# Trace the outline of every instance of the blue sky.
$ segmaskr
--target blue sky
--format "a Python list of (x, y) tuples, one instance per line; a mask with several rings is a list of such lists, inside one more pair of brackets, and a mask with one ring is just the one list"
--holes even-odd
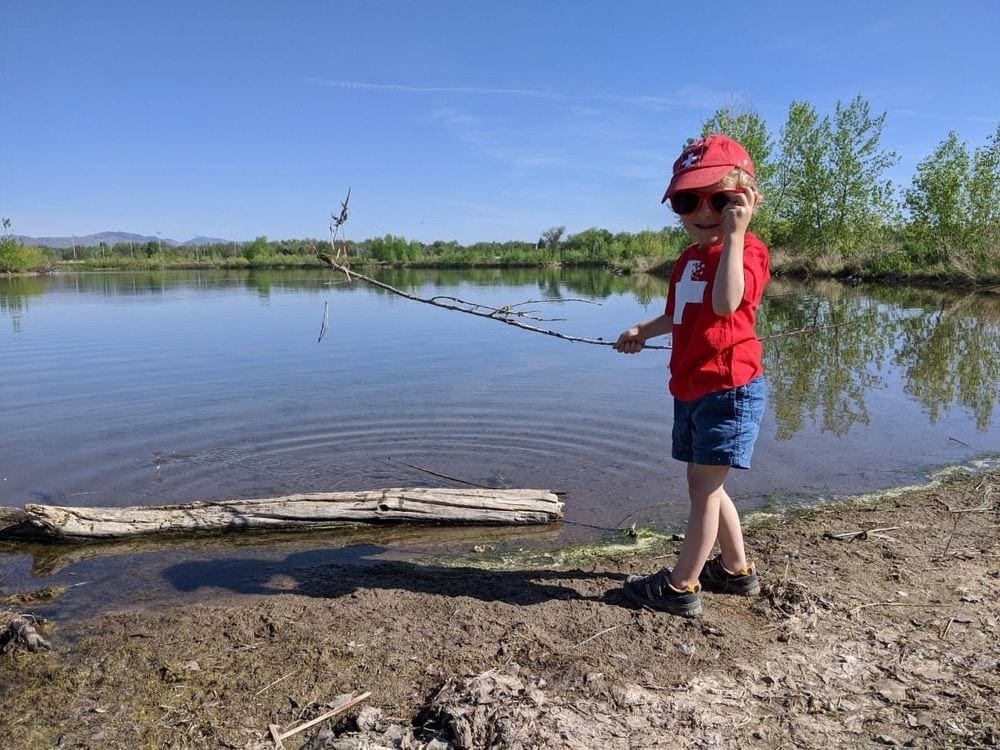
[(745, 104), (759, 112), (777, 137), (791, 101), (808, 101), (823, 115), (861, 93), (875, 113), (888, 112), (882, 144), (902, 158), (889, 177), (907, 184), (915, 166), (953, 129), (972, 147), (983, 145), (1000, 120), (1000, 64), (996, 63), (1000, 2), (753, 2), (442, 1), (268, 2), (140, 2), (0, 0), (0, 215), (11, 218), (16, 233), (38, 236), (121, 230), (185, 240), (197, 234), (230, 239), (326, 237), (329, 214), (351, 186), (352, 215), (345, 229), (352, 240), (390, 233), (424, 241), (535, 240), (548, 226), (565, 225), (570, 234), (592, 226), (631, 231), (661, 227), (674, 221), (659, 202), (670, 166), (683, 143), (720, 105)]

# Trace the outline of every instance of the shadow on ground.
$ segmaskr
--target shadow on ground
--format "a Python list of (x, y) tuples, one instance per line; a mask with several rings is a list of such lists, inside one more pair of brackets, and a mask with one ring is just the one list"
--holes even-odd
[[(494, 571), (475, 568), (420, 564), (406, 561), (378, 561), (361, 564), (334, 564), (317, 566), (304, 555), (293, 554), (280, 561), (244, 559), (220, 561), (186, 561), (164, 569), (163, 576), (176, 590), (192, 592), (204, 587), (215, 587), (246, 595), (295, 594), (320, 598), (341, 598), (362, 590), (399, 590), (450, 597), (469, 597), (483, 601), (494, 601), (517, 605), (531, 605), (557, 600), (603, 601), (626, 604), (625, 598), (619, 593), (624, 574), (612, 572), (593, 572), (578, 570), (514, 570)], [(582, 595), (570, 582), (583, 580), (617, 582), (606, 594), (595, 596)], [(277, 575), (283, 579), (282, 586), (269, 583)]]

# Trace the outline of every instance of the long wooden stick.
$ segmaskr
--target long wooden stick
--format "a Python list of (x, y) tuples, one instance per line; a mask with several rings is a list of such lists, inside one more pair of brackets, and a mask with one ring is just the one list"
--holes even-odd
[[(337, 247), (337, 235), (348, 216), (349, 189), (346, 198), (341, 203), (340, 214), (333, 214), (330, 226), (331, 243), (336, 253), (336, 260), (325, 253), (317, 253), (317, 257), (336, 270), (344, 273), (349, 281), (356, 278), (396, 295), (414, 301), (493, 320), (525, 330), (569, 341), (604, 346), (614, 346), (616, 342), (598, 338), (577, 337), (521, 322), (526, 313), (512, 310), (516, 305), (494, 308), (451, 297), (424, 298), (409, 293), (349, 268), (346, 264), (346, 242)], [(874, 313), (868, 313), (854, 319), (841, 323), (824, 326), (808, 326), (795, 330), (759, 337), (761, 341), (812, 333), (837, 328), (854, 323)], [(658, 345), (646, 344), (642, 348), (656, 350), (671, 350), (673, 345)], [(450, 299), (458, 304), (449, 304), (440, 300)], [(339, 262), (342, 253), (345, 259), (343, 264)], [(550, 301), (568, 301), (564, 300), (545, 300)]]
[[(614, 346), (615, 342), (599, 338), (578, 337), (539, 327), (522, 322), (510, 308), (494, 309), (461, 300), (456, 300), (459, 304), (450, 304), (440, 300), (453, 298), (438, 297), (430, 299), (411, 294), (340, 264), (326, 254), (320, 252), (317, 256), (333, 268), (346, 274), (349, 279), (358, 279), (396, 295), (414, 301), (493, 320), (525, 330), (558, 338), (566, 341), (605, 346)], [(855, 324), (866, 316), (860, 316), (851, 320), (824, 326), (810, 326), (760, 337), (760, 342), (806, 334), (811, 334)], [(673, 346), (647, 344), (642, 348), (656, 350), (670, 350)]]
[[(524, 323), (519, 313), (509, 307), (496, 309), (459, 300), (460, 304), (451, 304), (440, 300), (445, 298), (428, 299), (414, 295), (351, 269), (336, 261), (325, 253), (318, 253), (318, 257), (333, 268), (346, 274), (351, 278), (357, 279), (401, 297), (417, 302), (427, 304), (492, 320), (533, 332), (558, 338), (567, 341), (606, 346), (613, 346), (615, 342), (599, 338), (578, 337)], [(658, 345), (646, 345), (646, 349), (670, 349), (670, 346)]]
[(355, 697), (323, 714), (307, 722), (281, 734), (277, 737), (278, 741), (282, 741), (323, 721), (346, 711), (369, 697), (372, 692), (367, 692)]

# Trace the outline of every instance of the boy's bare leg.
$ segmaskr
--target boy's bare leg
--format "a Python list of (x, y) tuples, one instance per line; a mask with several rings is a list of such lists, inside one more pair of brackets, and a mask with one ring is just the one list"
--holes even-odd
[(729, 466), (712, 466), (690, 463), (687, 470), (690, 504), (690, 512), (685, 537), (676, 563), (671, 573), (671, 581), (675, 587), (681, 588), (695, 584), (717, 538), (722, 548), (723, 559), (727, 565), (746, 565), (738, 513), (722, 484), (729, 470)]
[(723, 565), (729, 571), (735, 573), (746, 567), (748, 563), (745, 550), (741, 524), (737, 509), (723, 486), (721, 490), (723, 496), (720, 505), (718, 539), (721, 550)]

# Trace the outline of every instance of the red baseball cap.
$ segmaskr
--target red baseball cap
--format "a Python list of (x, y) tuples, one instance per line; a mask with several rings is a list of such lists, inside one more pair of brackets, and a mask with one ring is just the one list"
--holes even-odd
[(711, 134), (688, 144), (674, 163), (672, 178), (662, 199), (661, 204), (678, 191), (703, 188), (716, 183), (735, 167), (741, 167), (753, 177), (754, 169), (749, 155), (742, 145), (727, 136), (719, 134)]

